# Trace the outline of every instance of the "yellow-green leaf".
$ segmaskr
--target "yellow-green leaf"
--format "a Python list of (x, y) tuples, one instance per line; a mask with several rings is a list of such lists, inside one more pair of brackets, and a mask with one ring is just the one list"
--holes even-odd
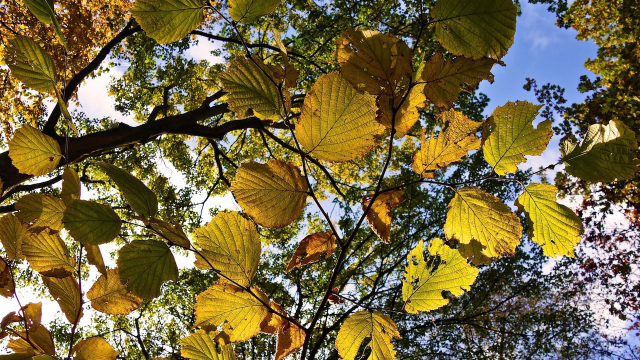
[(154, 192), (149, 189), (143, 182), (129, 173), (113, 165), (102, 162), (98, 162), (97, 164), (111, 180), (115, 182), (118, 187), (123, 194), (130, 206), (140, 215), (147, 218), (155, 216), (158, 210), (158, 202), (157, 197)]
[(358, 353), (359, 348), (366, 338), (372, 339), (368, 345), (371, 349), (371, 354), (366, 360), (395, 360), (395, 351), (391, 342), (394, 339), (401, 339), (396, 325), (389, 317), (380, 312), (370, 312), (365, 310), (354, 313), (343, 324), (338, 333), (336, 340), (336, 348), (340, 356), (344, 360), (354, 360)]
[(253, 161), (242, 164), (238, 170), (235, 180), (230, 189), (233, 193), (236, 200), (243, 210), (257, 223), (263, 226), (273, 228), (282, 228), (287, 226), (300, 216), (305, 206), (308, 188), (305, 178), (301, 174), (299, 168), (283, 161), (271, 159), (267, 164), (260, 164)]
[(233, 20), (241, 22), (243, 24), (249, 24), (263, 16), (272, 13), (277, 8), (280, 3), (280, 0), (229, 0), (229, 14)]
[(57, 73), (54, 62), (47, 52), (37, 43), (32, 39), (22, 36), (18, 36), (8, 41), (9, 43), (5, 60), (11, 70), (11, 74), (27, 86), (37, 91), (49, 94), (55, 94), (57, 86)]
[[(377, 197), (366, 216), (366, 220), (377, 235), (381, 239), (386, 243), (389, 243), (390, 239), (391, 224), (393, 216), (392, 211), (397, 205), (405, 201), (406, 199), (402, 190), (395, 190), (382, 193)], [(374, 194), (369, 194), (364, 196), (362, 203), (363, 212), (367, 208)]]
[(199, 330), (180, 340), (181, 346), (182, 344), (181, 353), (182, 357), (195, 360), (235, 360), (236, 356), (232, 344), (225, 344), (218, 339), (219, 332), (217, 331), (206, 332), (202, 330)]
[(264, 64), (261, 59), (254, 56), (253, 58), (237, 57), (229, 63), (228, 68), (219, 77), (223, 88), (227, 93), (228, 108), (235, 113), (237, 118), (245, 118), (253, 115), (263, 120), (278, 120), (284, 117), (290, 104), (289, 92), (281, 93), (274, 82), (276, 78), (271, 69)]
[(82, 297), (77, 280), (72, 276), (65, 277), (60, 279), (56, 278), (43, 276), (42, 279), (52, 297), (57, 301), (62, 311), (67, 319), (71, 324), (75, 324), (82, 316)]
[(114, 350), (112, 346), (105, 340), (99, 337), (92, 337), (92, 338), (81, 340), (73, 347), (72, 352), (74, 355), (74, 360), (115, 360), (120, 352)]
[(23, 259), (22, 250), (22, 243), (29, 233), (26, 225), (22, 224), (14, 214), (8, 214), (0, 217), (0, 238), (8, 259), (13, 260)]
[(69, 254), (69, 250), (58, 234), (52, 234), (45, 230), (37, 234), (32, 234), (23, 240), (22, 252), (34, 270), (45, 276), (61, 278), (71, 275), (75, 269), (75, 261)]
[(96, 310), (103, 313), (113, 315), (127, 315), (138, 308), (142, 304), (142, 299), (132, 293), (128, 290), (126, 285), (121, 282), (117, 267), (116, 269), (108, 269), (106, 274), (99, 277), (87, 294), (87, 298), (91, 301), (91, 306)]
[(385, 128), (376, 121), (376, 114), (375, 97), (368, 94), (359, 94), (337, 71), (321, 76), (306, 96), (299, 121), (296, 127), (296, 134), (299, 142), (307, 151), (322, 160), (333, 162), (341, 162), (355, 159), (369, 152), (376, 145), (376, 136), (382, 133)]
[(579, 145), (569, 140), (562, 142), (561, 149), (562, 159), (565, 163), (565, 172), (590, 182), (607, 182), (633, 179), (638, 169), (638, 160), (635, 155), (638, 147), (635, 133), (620, 120), (611, 120), (608, 125), (596, 124), (590, 126), (583, 140)]
[(56, 33), (58, 39), (61, 44), (66, 48), (68, 47), (60, 26), (56, 18), (53, 6), (53, 0), (24, 0), (25, 4), (38, 20), (46, 24), (49, 24), (53, 26)]
[(326, 232), (316, 233), (306, 236), (298, 245), (285, 271), (288, 273), (294, 268), (320, 260), (323, 252), (328, 257), (332, 255), (336, 247), (336, 239), (331, 230)]
[(94, 265), (101, 274), (106, 275), (107, 271), (105, 265), (100, 249), (97, 245), (89, 245), (85, 244), (84, 246), (86, 253), (87, 259), (89, 264)]
[(403, 299), (405, 303), (405, 310), (411, 313), (417, 313), (421, 311), (431, 311), (447, 304), (450, 300), (442, 296), (443, 291), (447, 291), (456, 296), (462, 295), (474, 283), (479, 272), (478, 269), (468, 264), (465, 258), (463, 258), (457, 250), (449, 248), (441, 239), (434, 239), (429, 242), (428, 250), (430, 255), (429, 261), (425, 261), (424, 254), (424, 244), (422, 240), (408, 255), (408, 264), (405, 270), (405, 278), (403, 282)]
[(195, 326), (207, 328), (214, 328), (220, 326), (229, 336), (230, 342), (237, 342), (247, 340), (260, 332), (260, 324), (269, 315), (269, 309), (264, 305), (269, 303), (267, 296), (258, 288), (252, 286), (251, 290), (260, 300), (248, 292), (232, 284), (224, 282), (219, 282), (214, 284), (198, 296), (195, 306)]
[[(211, 269), (212, 266), (230, 279), (244, 286), (249, 285), (257, 270), (261, 252), (261, 241), (255, 225), (235, 211), (231, 213), (220, 213), (205, 226), (196, 230), (198, 247), (202, 248), (200, 252), (204, 257), (197, 256), (195, 265), (201, 269)], [(220, 281), (227, 281), (223, 277)]]
[(436, 38), (447, 50), (456, 55), (462, 55), (474, 59), (485, 57), (500, 58), (504, 56), (513, 43), (516, 25), (517, 8), (511, 0), (438, 0), (432, 10), (435, 29)]
[(509, 208), (496, 197), (476, 187), (466, 187), (456, 191), (455, 196), (450, 203), (444, 230), (447, 239), (456, 240), (464, 244), (468, 244), (475, 239), (486, 247), (482, 253), (489, 257), (499, 257), (505, 255), (510, 255), (514, 253), (522, 235), (522, 227), (519, 219)]
[(182, 227), (179, 223), (174, 222), (170, 223), (157, 218), (153, 218), (149, 220), (149, 227), (161, 238), (173, 244), (177, 245), (186, 249), (189, 249), (191, 244), (189, 239), (185, 233)]
[(390, 129), (393, 126), (398, 137), (404, 137), (418, 120), (421, 114), (418, 112), (424, 108), (426, 99), (423, 90), (424, 85), (414, 85), (409, 91), (404, 100), (395, 113), (395, 117), (392, 119), (393, 111), (391, 107), (393, 103), (387, 95), (380, 95), (378, 98), (378, 105), (380, 108), (377, 119), (381, 124)]
[(529, 227), (530, 236), (533, 241), (542, 247), (546, 256), (574, 256), (574, 248), (580, 240), (583, 229), (582, 222), (578, 216), (569, 208), (556, 202), (557, 188), (552, 185), (533, 183), (528, 185), (516, 201), (519, 211), (525, 211)]
[(205, 2), (202, 0), (136, 0), (131, 12), (144, 31), (153, 39), (162, 44), (167, 44), (182, 39), (199, 26), (204, 20), (204, 12)]
[(77, 200), (80, 198), (81, 188), (80, 179), (76, 171), (70, 168), (65, 168), (62, 177), (63, 181), (60, 196), (66, 205), (70, 205), (73, 200)]
[(65, 210), (65, 206), (63, 201), (50, 195), (36, 193), (32, 193), (24, 196), (17, 201), (15, 206), (18, 211), (16, 214), (20, 221), (32, 223), (33, 228), (50, 228), (51, 230), (60, 231), (63, 227), (62, 219)]
[(482, 147), (485, 159), (494, 169), (497, 174), (504, 175), (509, 172), (517, 171), (517, 165), (526, 161), (525, 155), (540, 155), (546, 148), (553, 133), (551, 120), (546, 120), (538, 124), (537, 128), (533, 128), (533, 123), (542, 105), (535, 105), (525, 101), (509, 102), (503, 106), (497, 108), (488, 119), (483, 128), (483, 142)]
[(452, 57), (445, 61), (441, 53), (435, 53), (425, 65), (421, 75), (421, 81), (425, 82), (424, 93), (429, 101), (439, 108), (449, 109), (458, 98), (460, 91), (473, 91), (481, 81), (486, 79), (493, 84), (493, 75), (491, 72), (493, 65), (500, 62), (494, 59), (488, 58), (483, 58), (476, 60), (463, 57)]
[(119, 273), (122, 283), (126, 283), (129, 290), (134, 294), (144, 299), (152, 299), (161, 295), (161, 284), (169, 280), (178, 281), (178, 269), (174, 258), (169, 248), (164, 242), (152, 240), (135, 240), (120, 249), (117, 264), (119, 269)]
[(423, 134), (421, 138), (421, 148), (413, 157), (412, 167), (415, 172), (425, 177), (430, 177), (432, 173), (428, 172), (437, 170), (443, 168), (452, 163), (460, 161), (466, 156), (469, 151), (480, 148), (481, 143), (479, 138), (475, 134), (481, 123), (472, 121), (461, 112), (452, 109), (437, 115), (443, 122), (444, 131), (441, 131), (438, 137), (432, 137), (428, 139)]
[(28, 125), (24, 125), (16, 131), (12, 139), (8, 144), (9, 150), (9, 155), (15, 167), (22, 173), (38, 176), (48, 174), (56, 168), (62, 156), (59, 144), (52, 138), (44, 134), (37, 129)]
[(91, 201), (79, 200), (75, 200), (64, 212), (63, 222), (66, 229), (75, 240), (88, 245), (98, 245), (112, 241), (119, 234), (121, 225), (121, 220), (111, 207)]

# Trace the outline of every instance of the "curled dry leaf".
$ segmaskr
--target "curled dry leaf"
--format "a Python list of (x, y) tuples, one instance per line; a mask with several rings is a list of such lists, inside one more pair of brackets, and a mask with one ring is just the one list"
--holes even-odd
[(307, 236), (300, 242), (293, 255), (285, 271), (288, 273), (294, 268), (320, 260), (322, 253), (325, 253), (327, 257), (332, 255), (336, 247), (336, 239), (331, 230), (323, 233), (315, 233)]

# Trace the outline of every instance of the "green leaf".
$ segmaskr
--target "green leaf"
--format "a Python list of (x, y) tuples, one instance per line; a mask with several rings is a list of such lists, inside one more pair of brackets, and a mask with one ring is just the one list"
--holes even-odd
[(141, 181), (129, 173), (113, 165), (102, 162), (97, 162), (97, 164), (104, 172), (118, 187), (123, 194), (130, 206), (140, 215), (146, 218), (152, 217), (156, 215), (158, 210), (158, 202), (156, 194), (152, 191)]
[(424, 242), (420, 241), (414, 249), (408, 254), (408, 264), (405, 270), (405, 278), (403, 282), (403, 299), (405, 303), (405, 310), (411, 313), (417, 313), (421, 311), (430, 311), (448, 304), (450, 300), (442, 296), (443, 291), (447, 291), (456, 297), (465, 293), (476, 280), (479, 270), (468, 264), (465, 258), (463, 258), (457, 250), (449, 248), (441, 239), (434, 239), (429, 242), (428, 250), (431, 256), (428, 262), (424, 259)]
[(562, 142), (561, 147), (562, 160), (566, 165), (565, 172), (590, 182), (608, 182), (633, 179), (637, 171), (638, 163), (635, 153), (638, 147), (635, 133), (620, 120), (611, 120), (608, 125), (594, 124), (589, 127), (584, 139), (579, 145), (569, 140)]
[(482, 147), (485, 159), (494, 169), (497, 174), (504, 175), (509, 172), (517, 171), (517, 165), (526, 161), (525, 155), (541, 155), (546, 148), (553, 133), (551, 120), (546, 120), (538, 124), (537, 130), (533, 127), (533, 123), (542, 105), (535, 105), (525, 101), (510, 102), (496, 109), (486, 122), (483, 131), (483, 142)]
[(74, 324), (81, 318), (83, 313), (82, 308), (82, 297), (77, 280), (72, 276), (68, 276), (60, 279), (52, 277), (47, 277), (43, 276), (42, 279), (50, 294), (58, 303), (67, 320), (72, 324)]
[(283, 161), (271, 159), (267, 164), (260, 164), (253, 161), (242, 164), (238, 170), (235, 180), (230, 189), (241, 208), (257, 223), (263, 226), (273, 228), (282, 228), (287, 226), (299, 217), (304, 209), (307, 196), (308, 186), (298, 167), (289, 164)]
[(61, 191), (60, 196), (64, 202), (67, 206), (71, 204), (74, 200), (78, 200), (80, 198), (81, 188), (80, 179), (76, 171), (70, 168), (65, 168), (62, 177), (63, 182)]
[(49, 24), (53, 26), (56, 33), (58, 39), (61, 44), (67, 49), (68, 47), (60, 26), (56, 18), (53, 5), (53, 0), (24, 0), (25, 4), (38, 20), (46, 24)]
[(307, 151), (322, 160), (333, 162), (342, 162), (355, 159), (369, 152), (376, 144), (376, 136), (384, 132), (384, 127), (376, 121), (376, 113), (375, 96), (366, 93), (362, 94), (358, 92), (337, 72), (331, 72), (320, 77), (306, 96), (299, 121), (296, 127), (296, 134), (299, 142)]
[(75, 200), (64, 212), (64, 216), (62, 220), (66, 229), (75, 240), (88, 245), (97, 245), (106, 243), (111, 241), (119, 234), (121, 225), (121, 220), (115, 212), (110, 206), (99, 204), (91, 201)]
[(581, 235), (583, 231), (582, 220), (569, 208), (556, 202), (557, 188), (552, 185), (533, 183), (526, 186), (524, 192), (517, 199), (515, 203), (520, 211), (526, 213), (529, 226), (530, 238), (536, 243), (542, 247), (546, 256), (574, 256), (574, 248), (581, 239)]
[(9, 143), (9, 155), (15, 167), (22, 173), (37, 176), (48, 174), (56, 168), (62, 156), (59, 144), (52, 138), (44, 134), (37, 129), (25, 124), (17, 130)]
[(272, 13), (280, 4), (281, 0), (229, 0), (229, 13), (232, 19), (240, 22), (243, 24), (248, 24), (265, 15)]
[(121, 282), (119, 273), (117, 268), (107, 270), (106, 274), (101, 275), (87, 293), (87, 297), (91, 302), (91, 306), (96, 310), (103, 313), (113, 315), (127, 315), (137, 309), (141, 306), (142, 301), (139, 297), (133, 294), (127, 289), (127, 285)]
[(474, 59), (485, 57), (500, 58), (504, 56), (513, 43), (516, 26), (517, 9), (511, 0), (438, 0), (432, 10), (435, 29), (436, 38), (447, 50), (456, 55), (462, 55)]
[(497, 257), (514, 254), (516, 247), (519, 243), (522, 235), (522, 227), (519, 219), (509, 208), (496, 197), (476, 187), (466, 187), (456, 191), (455, 196), (450, 203), (444, 228), (444, 232), (448, 240), (456, 240), (464, 244), (468, 244), (475, 240), (481, 243), (484, 248), (482, 253), (489, 257)]
[(396, 325), (389, 317), (379, 312), (371, 312), (364, 310), (355, 313), (348, 318), (343, 324), (338, 333), (336, 340), (336, 348), (340, 356), (344, 360), (354, 360), (358, 354), (360, 348), (365, 339), (371, 338), (369, 345), (371, 349), (371, 354), (366, 360), (394, 360), (396, 352), (393, 348), (392, 339), (401, 339)]
[(144, 31), (152, 38), (161, 44), (167, 44), (182, 39), (199, 26), (204, 20), (204, 10), (205, 2), (202, 0), (137, 0), (132, 8), (131, 12)]
[[(256, 56), (251, 59), (244, 57), (237, 57), (229, 63), (228, 68), (218, 77), (223, 88), (227, 93), (227, 99), (230, 110), (234, 112), (238, 119), (254, 116), (264, 120), (278, 120), (285, 117), (287, 110), (290, 106), (289, 93), (285, 91), (282, 96), (274, 82), (276, 78), (272, 71)], [(285, 102), (283, 106), (283, 97)]]
[(49, 94), (55, 94), (57, 87), (57, 73), (54, 62), (47, 52), (34, 41), (27, 37), (19, 36), (8, 41), (9, 45), (5, 61), (11, 70), (13, 76), (22, 82), (27, 86), (37, 91)]
[(22, 244), (29, 234), (27, 226), (21, 223), (15, 215), (10, 213), (1, 217), (0, 220), (0, 239), (6, 253), (6, 257), (10, 260), (18, 260), (24, 258), (22, 254)]
[(195, 360), (235, 360), (236, 356), (232, 345), (230, 344), (225, 345), (222, 341), (219, 341), (218, 336), (219, 332), (217, 331), (206, 332), (202, 330), (199, 330), (180, 340), (180, 344), (182, 345), (181, 352), (182, 357)]
[(62, 222), (65, 206), (63, 201), (50, 195), (36, 193), (32, 193), (24, 196), (17, 201), (15, 206), (18, 211), (15, 215), (22, 221), (32, 223), (32, 228), (49, 228), (56, 231), (62, 230), (63, 226)]
[(52, 234), (45, 230), (37, 234), (33, 234), (24, 240), (22, 248), (22, 252), (33, 270), (37, 271), (44, 276), (63, 278), (72, 274), (75, 269), (75, 260), (70, 256), (68, 248), (58, 234)]
[(120, 249), (118, 253), (117, 265), (118, 265), (121, 282), (127, 284), (127, 288), (134, 294), (144, 299), (152, 299), (161, 295), (161, 286), (163, 282), (171, 280), (178, 281), (178, 269), (174, 258), (169, 248), (164, 242), (152, 240), (135, 240)]
[[(224, 275), (234, 281), (243, 286), (249, 285), (256, 274), (261, 253), (261, 241), (255, 225), (235, 211), (231, 213), (220, 213), (205, 226), (196, 230), (198, 245), (201, 249), (200, 253), (205, 257), (196, 256), (195, 266), (205, 270), (211, 268), (210, 264)], [(222, 277), (220, 281), (228, 281)]]

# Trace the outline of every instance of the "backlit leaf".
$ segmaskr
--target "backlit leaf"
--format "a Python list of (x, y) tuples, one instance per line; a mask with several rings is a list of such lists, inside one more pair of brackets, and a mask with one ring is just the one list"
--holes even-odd
[(437, 117), (442, 120), (445, 130), (441, 131), (438, 137), (432, 137), (427, 139), (423, 134), (421, 140), (421, 148), (413, 157), (412, 167), (415, 172), (425, 177), (429, 176), (429, 171), (434, 171), (443, 168), (452, 163), (460, 161), (466, 156), (469, 151), (480, 148), (481, 143), (479, 138), (475, 134), (482, 123), (472, 121), (461, 112), (452, 109), (448, 111), (440, 113)]
[[(0, 296), (8, 297), (9, 298), (13, 296), (15, 289), (15, 285), (11, 271), (11, 269), (8, 264), (4, 258), (0, 257)], [(0, 331), (4, 330), (4, 326), (0, 328)]]
[(64, 212), (63, 222), (66, 229), (75, 240), (88, 245), (98, 245), (112, 241), (120, 232), (121, 223), (120, 219), (113, 209), (109, 206), (90, 201), (80, 200), (75, 200)]
[(257, 223), (263, 226), (273, 228), (282, 228), (287, 226), (300, 216), (305, 206), (308, 188), (306, 181), (298, 168), (283, 161), (271, 159), (267, 164), (261, 164), (254, 162), (243, 163), (238, 170), (235, 180), (230, 189), (241, 208)]
[[(374, 231), (385, 243), (389, 243), (392, 218), (392, 210), (399, 204), (405, 201), (406, 199), (402, 190), (393, 190), (382, 193), (377, 197), (366, 216), (366, 220)], [(363, 212), (370, 202), (374, 194), (369, 194), (364, 196), (362, 204)]]
[(399, 137), (405, 136), (418, 120), (420, 115), (418, 112), (424, 108), (426, 99), (423, 90), (424, 85), (416, 85), (411, 88), (405, 99), (400, 105), (396, 113), (392, 123), (392, 118), (393, 112), (391, 107), (393, 104), (386, 95), (380, 95), (378, 102), (379, 110), (377, 119), (381, 124), (390, 129), (393, 125), (396, 131), (396, 135)]
[(267, 297), (259, 288), (251, 287), (252, 291), (261, 301), (248, 292), (230, 283), (219, 282), (214, 284), (198, 296), (195, 306), (195, 326), (213, 328), (220, 326), (229, 336), (231, 342), (237, 342), (247, 340), (260, 332), (260, 323), (270, 314), (268, 309), (264, 304), (270, 303)]
[(19, 210), (16, 214), (20, 221), (32, 223), (33, 228), (49, 228), (52, 230), (59, 231), (64, 227), (62, 222), (65, 206), (63, 201), (50, 195), (32, 193), (24, 196), (16, 202), (16, 209)]
[(260, 332), (270, 334), (276, 334), (283, 329), (284, 326), (288, 324), (288, 320), (278, 314), (283, 314), (286, 313), (285, 312), (281, 305), (271, 300), (269, 307), (278, 313), (273, 313), (271, 312), (265, 317), (260, 325)]
[(40, 21), (46, 24), (49, 24), (53, 26), (59, 41), (66, 49), (67, 48), (67, 44), (63, 34), (60, 26), (56, 18), (53, 6), (53, 0), (24, 0), (25, 4), (29, 9), (36, 17)]
[(417, 313), (421, 311), (431, 311), (447, 304), (450, 300), (442, 296), (443, 291), (447, 291), (456, 296), (462, 295), (475, 281), (480, 270), (468, 264), (465, 258), (463, 258), (457, 250), (449, 248), (441, 239), (434, 239), (429, 242), (428, 249), (431, 258), (425, 262), (424, 253), (424, 244), (422, 240), (408, 255), (408, 264), (405, 270), (405, 278), (403, 282), (403, 299), (405, 303), (405, 310), (411, 313)]
[[(29, 327), (28, 334), (30, 341), (30, 343), (23, 339), (28, 335), (23, 331), (18, 331), (20, 338), (10, 340), (7, 347), (18, 353), (30, 353), (33, 355), (41, 355), (46, 354), (51, 355), (55, 355), (55, 347), (51, 333), (42, 325), (40, 325)], [(42, 359), (39, 357), (35, 357), (32, 359)], [(51, 359), (46, 357), (43, 359)], [(32, 345), (31, 344), (35, 345), (35, 349)]]
[(80, 198), (81, 188), (80, 179), (76, 171), (70, 168), (65, 168), (62, 177), (63, 181), (60, 196), (66, 205), (70, 205), (73, 200), (77, 200)]
[[(235, 211), (230, 213), (220, 213), (205, 226), (196, 230), (198, 245), (204, 258), (197, 256), (195, 266), (204, 270), (214, 268), (219, 271), (225, 276), (243, 286), (249, 285), (257, 271), (261, 250), (261, 241), (255, 225)], [(227, 281), (223, 277), (220, 281)]]
[(131, 12), (135, 18), (147, 35), (162, 44), (170, 43), (182, 39), (199, 26), (204, 20), (204, 8), (205, 4), (203, 0), (136, 0)]
[(565, 163), (565, 172), (590, 182), (607, 182), (632, 179), (637, 171), (638, 167), (638, 161), (634, 155), (638, 147), (635, 133), (620, 120), (611, 120), (608, 125), (596, 124), (590, 126), (583, 140), (579, 145), (569, 140), (564, 141), (561, 146), (562, 159)]
[(285, 357), (296, 352), (300, 348), (303, 346), (305, 339), (306, 334), (303, 329), (292, 323), (288, 322), (287, 323), (282, 330), (278, 332), (276, 348), (275, 360), (280, 360)]
[(43, 276), (42, 279), (52, 297), (57, 301), (62, 311), (67, 319), (71, 324), (75, 324), (82, 316), (82, 298), (77, 280), (72, 275), (61, 279)]
[(5, 60), (11, 71), (12, 76), (24, 83), (28, 87), (40, 92), (51, 94), (55, 94), (57, 83), (57, 74), (54, 62), (47, 52), (36, 42), (29, 38), (22, 36), (18, 36), (8, 41), (9, 43)]
[(367, 338), (371, 338), (369, 345), (371, 349), (371, 354), (366, 360), (394, 360), (396, 352), (393, 348), (392, 339), (401, 339), (396, 325), (389, 317), (380, 312), (370, 312), (365, 310), (354, 313), (343, 324), (338, 333), (336, 340), (336, 347), (341, 358), (345, 360), (354, 360), (363, 341)]
[(450, 203), (444, 230), (447, 239), (456, 240), (464, 244), (468, 244), (475, 239), (486, 247), (482, 253), (490, 257), (499, 257), (505, 255), (510, 255), (514, 253), (522, 235), (522, 227), (519, 219), (509, 208), (496, 197), (476, 187), (466, 187), (456, 191), (455, 196)]
[(56, 168), (62, 156), (59, 144), (52, 138), (44, 134), (37, 129), (28, 125), (24, 125), (17, 130), (8, 145), (9, 149), (9, 155), (15, 167), (22, 173), (38, 176), (48, 174)]
[(120, 249), (117, 264), (119, 269), (119, 273), (122, 283), (126, 283), (129, 290), (134, 294), (144, 299), (152, 299), (161, 295), (161, 284), (169, 280), (178, 281), (178, 271), (176, 263), (170, 249), (164, 242), (152, 240), (135, 240)]
[(91, 302), (91, 306), (96, 310), (103, 313), (113, 315), (127, 315), (138, 308), (142, 304), (142, 299), (133, 294), (128, 290), (126, 285), (121, 282), (117, 267), (116, 269), (107, 269), (107, 273), (100, 276), (88, 292), (87, 297)]
[(105, 339), (98, 337), (93, 337), (79, 341), (73, 348), (72, 353), (74, 353), (74, 360), (115, 360), (120, 352), (114, 350), (114, 349)]
[(504, 56), (513, 43), (516, 25), (517, 8), (511, 0), (438, 0), (432, 10), (435, 29), (436, 38), (447, 50), (456, 55), (462, 55), (470, 58), (477, 59), (484, 57), (500, 58)]
[(158, 210), (158, 202), (157, 197), (154, 192), (149, 189), (143, 182), (129, 173), (113, 165), (102, 162), (97, 162), (97, 164), (104, 172), (118, 187), (123, 194), (130, 206), (140, 215), (147, 218), (155, 216)]
[(104, 261), (100, 249), (97, 245), (89, 245), (85, 244), (84, 246), (86, 253), (87, 259), (89, 264), (94, 265), (101, 274), (105, 275), (107, 272)]
[(555, 186), (545, 184), (531, 183), (517, 199), (516, 204), (519, 210), (526, 213), (530, 231), (530, 236), (533, 241), (542, 247), (546, 256), (574, 256), (574, 248), (580, 240), (583, 229), (582, 222), (578, 216), (569, 208), (556, 202), (556, 197), (558, 190)]
[(199, 330), (180, 340), (181, 346), (182, 344), (181, 353), (182, 357), (189, 359), (200, 360), (235, 360), (236, 356), (232, 345), (219, 342), (217, 338), (219, 332), (217, 331), (206, 332), (202, 330)]
[(460, 91), (473, 91), (481, 81), (486, 79), (493, 84), (493, 75), (491, 72), (493, 65), (500, 62), (494, 59), (488, 58), (481, 58), (477, 60), (463, 57), (452, 57), (445, 61), (441, 53), (435, 53), (425, 65), (421, 75), (421, 81), (425, 81), (424, 93), (429, 101), (439, 108), (449, 109), (458, 98)]
[(22, 307), (21, 310), (24, 315), (28, 328), (32, 327), (36, 327), (41, 324), (42, 312), (42, 302), (36, 303), (30, 303)]
[(468, 244), (458, 243), (458, 251), (465, 259), (470, 260), (473, 264), (477, 266), (482, 265), (486, 265), (491, 263), (493, 259), (485, 254), (483, 250), (487, 247), (483, 245), (478, 241), (474, 239)]
[(336, 240), (331, 231), (326, 231), (328, 232), (316, 233), (306, 236), (298, 245), (285, 271), (288, 273), (294, 268), (320, 260), (323, 252), (328, 257), (332, 255), (336, 247)]
[(272, 13), (280, 3), (280, 0), (229, 0), (229, 13), (232, 19), (243, 24), (248, 24), (265, 15)]
[(517, 171), (517, 165), (526, 161), (524, 155), (541, 155), (546, 148), (553, 133), (551, 120), (546, 120), (538, 124), (537, 129), (533, 127), (533, 123), (542, 105), (535, 105), (525, 101), (509, 102), (503, 106), (497, 108), (488, 119), (483, 129), (483, 142), (482, 147), (485, 159), (494, 169), (497, 174), (504, 175), (509, 172)]
[(383, 132), (384, 127), (376, 121), (376, 114), (375, 97), (368, 94), (359, 94), (337, 71), (321, 76), (306, 96), (299, 121), (296, 127), (296, 135), (301, 145), (310, 153), (322, 160), (335, 162), (352, 160), (369, 152), (376, 144), (375, 137)]
[(191, 244), (189, 239), (185, 233), (181, 225), (178, 223), (173, 222), (171, 223), (155, 218), (149, 219), (149, 225), (154, 232), (161, 238), (186, 249), (189, 249)]
[(32, 234), (24, 239), (22, 250), (24, 255), (34, 270), (45, 276), (61, 278), (71, 275), (75, 269), (75, 261), (69, 254), (69, 250), (58, 234), (52, 234), (45, 230), (37, 234)]
[(15, 215), (10, 213), (5, 215), (0, 218), (0, 240), (6, 253), (7, 258), (10, 260), (15, 260), (22, 259), (22, 244), (24, 240), (29, 234), (27, 226), (21, 223), (19, 219)]

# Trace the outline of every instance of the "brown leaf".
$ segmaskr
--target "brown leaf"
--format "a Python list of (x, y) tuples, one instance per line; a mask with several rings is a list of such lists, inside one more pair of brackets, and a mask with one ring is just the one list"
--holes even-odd
[[(405, 201), (406, 199), (402, 190), (395, 190), (382, 193), (378, 196), (368, 212), (366, 217), (367, 221), (375, 232), (385, 243), (389, 243), (392, 218), (392, 209), (399, 204)], [(365, 210), (373, 197), (373, 193), (363, 197), (363, 210)]]
[(290, 272), (293, 268), (297, 267), (320, 260), (323, 251), (327, 256), (331, 256), (336, 246), (336, 240), (331, 231), (328, 231), (323, 233), (315, 233), (307, 236), (300, 242), (291, 259), (285, 271)]
[(287, 321), (286, 324), (281, 331), (278, 332), (277, 342), (276, 349), (275, 360), (279, 360), (297, 351), (304, 343), (306, 334), (303, 329), (294, 324)]

